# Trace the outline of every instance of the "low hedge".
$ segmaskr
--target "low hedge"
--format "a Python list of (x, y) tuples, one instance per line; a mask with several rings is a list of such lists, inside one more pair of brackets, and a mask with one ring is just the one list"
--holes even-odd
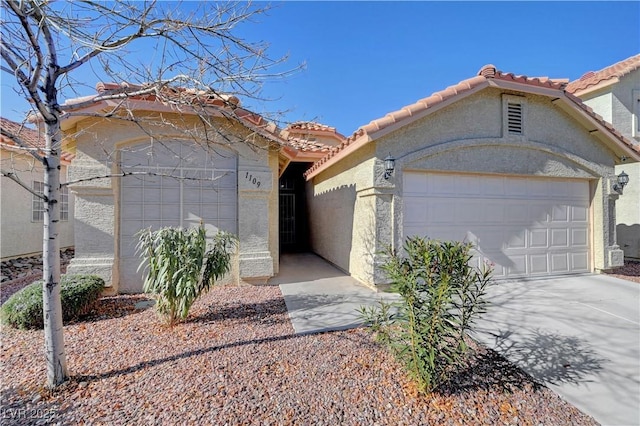
[[(42, 281), (36, 281), (12, 295), (0, 308), (0, 318), (3, 323), (19, 329), (40, 329), (44, 328), (43, 313)], [(62, 275), (60, 284), (63, 319), (64, 323), (76, 319), (80, 316), (89, 313), (105, 287), (104, 280), (98, 276), (90, 275)]]

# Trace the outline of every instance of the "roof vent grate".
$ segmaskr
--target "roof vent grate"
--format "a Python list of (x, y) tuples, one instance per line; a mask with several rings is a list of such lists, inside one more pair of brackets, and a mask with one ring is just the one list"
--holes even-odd
[(523, 105), (519, 103), (515, 103), (509, 102), (507, 108), (507, 126), (509, 134), (518, 135), (523, 135)]

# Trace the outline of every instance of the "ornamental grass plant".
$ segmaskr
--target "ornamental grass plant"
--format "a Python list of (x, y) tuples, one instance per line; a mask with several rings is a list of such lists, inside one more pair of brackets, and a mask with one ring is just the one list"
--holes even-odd
[(173, 325), (187, 317), (194, 302), (231, 269), (231, 256), (236, 244), (236, 237), (230, 233), (219, 232), (208, 241), (204, 226), (196, 228), (165, 227), (157, 230), (146, 229), (138, 233), (139, 241), (136, 249), (142, 260), (138, 269), (146, 271), (143, 288), (144, 292), (155, 295), (157, 311), (169, 325)]

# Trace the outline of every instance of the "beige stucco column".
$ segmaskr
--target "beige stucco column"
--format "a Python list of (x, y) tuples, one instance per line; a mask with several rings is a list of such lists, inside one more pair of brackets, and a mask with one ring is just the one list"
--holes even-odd
[(395, 223), (394, 195), (396, 188), (396, 177), (392, 176), (388, 179), (384, 179), (384, 162), (377, 158), (373, 165), (373, 180), (372, 185), (358, 187), (357, 194), (354, 223), (355, 238), (353, 254), (351, 263), (359, 266), (352, 269), (352, 275), (365, 283), (374, 284), (377, 288), (384, 287), (388, 284), (388, 280), (381, 267), (388, 259), (383, 252), (394, 243)]
[(593, 236), (594, 246), (593, 251), (594, 257), (593, 266), (596, 271), (606, 270), (623, 265), (624, 259), (624, 252), (620, 248), (616, 240), (615, 215), (615, 202), (619, 198), (619, 194), (612, 189), (613, 185), (613, 179), (605, 177), (593, 183), (595, 187), (593, 202)]
[(239, 248), (238, 260), (239, 264), (239, 280), (252, 284), (261, 284), (274, 275), (274, 261), (269, 245), (269, 215), (278, 213), (269, 211), (270, 198), (274, 191), (272, 171), (268, 167), (256, 165), (256, 163), (240, 161), (238, 169), (238, 226)]
[[(67, 274), (94, 274), (103, 278), (108, 289), (112, 291), (117, 291), (117, 282), (113, 282), (118, 276), (114, 259), (114, 244), (116, 231), (115, 222), (115, 209), (114, 194), (111, 185), (111, 179), (100, 179), (74, 185), (70, 188), (75, 195), (75, 213), (74, 222), (75, 244), (75, 256), (70, 263), (67, 270)], [(104, 172), (103, 167), (99, 172), (95, 167), (74, 165), (70, 168), (69, 173), (70, 180), (78, 179), (84, 176), (100, 176), (96, 173)]]

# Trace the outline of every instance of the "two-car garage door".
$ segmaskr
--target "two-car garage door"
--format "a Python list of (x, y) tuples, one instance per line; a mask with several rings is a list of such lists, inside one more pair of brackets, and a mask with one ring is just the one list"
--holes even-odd
[(403, 230), (405, 236), (419, 235), (442, 240), (463, 240), (476, 244), (475, 261), (479, 264), (486, 261), (494, 264), (494, 278), (541, 276), (589, 272), (589, 185), (587, 181), (478, 175), (456, 175), (420, 172), (405, 172), (403, 188)]

